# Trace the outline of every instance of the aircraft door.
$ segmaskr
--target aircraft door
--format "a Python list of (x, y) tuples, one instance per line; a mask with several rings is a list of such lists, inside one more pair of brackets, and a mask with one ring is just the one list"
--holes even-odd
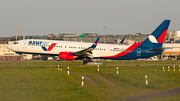
[(110, 48), (108, 47), (107, 46), (106, 53), (108, 54), (110, 52)]
[(24, 44), (23, 42), (23, 49), (26, 49), (27, 47), (26, 41)]
[(137, 56), (141, 56), (141, 48), (137, 48)]

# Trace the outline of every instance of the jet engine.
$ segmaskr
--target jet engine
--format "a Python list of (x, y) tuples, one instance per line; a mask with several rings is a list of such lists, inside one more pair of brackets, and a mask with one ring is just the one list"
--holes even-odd
[(65, 60), (74, 60), (74, 53), (66, 52), (60, 52), (59, 54), (59, 58)]

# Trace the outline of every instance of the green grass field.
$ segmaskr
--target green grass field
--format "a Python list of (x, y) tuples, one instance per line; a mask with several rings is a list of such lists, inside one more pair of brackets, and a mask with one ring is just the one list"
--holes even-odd
[[(180, 87), (180, 79), (179, 81), (180, 75), (178, 61), (109, 61), (104, 62), (103, 61), (104, 65), (100, 66), (100, 72), (97, 71), (97, 66), (82, 65), (82, 61), (51, 61), (37, 62), (31, 61), (33, 62), (0, 62), (0, 101), (58, 101), (56, 100), (63, 101), (98, 101), (111, 100), (123, 98), (152, 92), (170, 89), (172, 88), (176, 88)], [(171, 65), (171, 71), (167, 72), (167, 66), (164, 67), (166, 71), (162, 72), (162, 66), (119, 66), (119, 74), (116, 74), (116, 66), (108, 66), (105, 64), (119, 64), (123, 64), (169, 64), (176, 64), (176, 71), (173, 71), (173, 67)], [(173, 97), (157, 98), (147, 99), (147, 101), (155, 100), (157, 101), (161, 100), (166, 101), (177, 99), (180, 99), (180, 96), (171, 96)], [(94, 85), (94, 83), (90, 82), (85, 78), (83, 88), (81, 85), (81, 76), (84, 75), (88, 77), (98, 85)], [(145, 75), (147, 75), (148, 80), (149, 84), (147, 86), (145, 83)], [(70, 75), (67, 75), (67, 69), (68, 65), (70, 69)], [(57, 65), (59, 65), (62, 70), (58, 70)], [(97, 75), (105, 79), (105, 80), (98, 78)], [(109, 80), (112, 83), (108, 83)]]

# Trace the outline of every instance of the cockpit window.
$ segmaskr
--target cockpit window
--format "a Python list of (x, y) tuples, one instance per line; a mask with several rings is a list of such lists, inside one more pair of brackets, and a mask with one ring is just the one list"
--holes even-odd
[(18, 44), (18, 42), (14, 42), (13, 44)]

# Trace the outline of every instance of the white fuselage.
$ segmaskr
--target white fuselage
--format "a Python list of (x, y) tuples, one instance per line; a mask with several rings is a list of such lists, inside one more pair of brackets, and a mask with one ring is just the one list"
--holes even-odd
[[(17, 41), (17, 44), (11, 44), (7, 47), (13, 51), (21, 53), (39, 54), (57, 55), (58, 56), (60, 52), (75, 52), (80, 51), (91, 46), (94, 43), (83, 42), (65, 41), (50, 40), (32, 39), (25, 39), (27, 40), (23, 40)], [(98, 43), (97, 47), (92, 51), (93, 55), (93, 57), (99, 57), (110, 56), (115, 55), (123, 51), (129, 47), (131, 45), (124, 45), (110, 44), (106, 44)], [(52, 49), (48, 50), (48, 48), (54, 43), (55, 43), (55, 47), (54, 45)], [(42, 48), (43, 46), (44, 48), (44, 49)], [(47, 50), (45, 50), (46, 48)]]

